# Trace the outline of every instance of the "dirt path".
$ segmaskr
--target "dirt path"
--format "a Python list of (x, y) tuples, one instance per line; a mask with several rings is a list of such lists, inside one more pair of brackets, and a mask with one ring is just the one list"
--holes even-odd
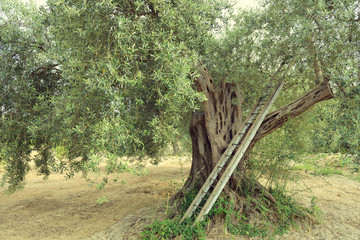
[[(190, 168), (190, 162), (184, 163), (182, 168), (177, 159), (172, 158), (163, 162), (158, 166), (147, 166), (148, 174), (140, 177), (127, 173), (121, 178), (128, 183), (110, 183), (104, 190), (100, 192), (94, 188), (90, 188), (85, 180), (80, 177), (76, 177), (71, 180), (65, 180), (62, 175), (51, 175), (48, 181), (44, 181), (34, 173), (30, 173), (27, 179), (27, 185), (25, 189), (10, 196), (0, 193), (0, 239), (93, 239), (118, 239), (123, 229), (137, 221), (137, 216), (154, 213), (154, 206), (164, 202), (181, 186)], [(305, 193), (300, 201), (308, 205), (313, 194), (318, 200), (318, 205), (324, 213), (322, 224), (313, 227), (302, 226), (289, 232), (286, 236), (281, 237), (277, 239), (360, 239), (360, 183), (348, 179), (342, 176), (334, 175), (325, 178), (302, 174), (302, 183), (312, 188), (312, 192)], [(96, 199), (105, 195), (109, 201), (98, 206)]]
[[(180, 186), (188, 171), (182, 171), (178, 159), (171, 159), (164, 162), (159, 166), (147, 166), (148, 174), (143, 176), (136, 176), (126, 172), (120, 179), (127, 183), (109, 183), (104, 190), (100, 191), (93, 187), (89, 187), (87, 182), (79, 176), (67, 181), (63, 175), (53, 175), (46, 181), (31, 171), (27, 178), (25, 189), (9, 196), (0, 191), (0, 240), (19, 239), (84, 239), (96, 233), (107, 229), (128, 215), (144, 207), (150, 207), (159, 203), (166, 202), (167, 197), (175, 193), (175, 188)], [(109, 201), (99, 205), (96, 198), (106, 196)]]

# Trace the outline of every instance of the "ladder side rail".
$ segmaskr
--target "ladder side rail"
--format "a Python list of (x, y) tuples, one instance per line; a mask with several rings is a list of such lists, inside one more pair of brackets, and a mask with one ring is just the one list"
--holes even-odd
[(198, 222), (202, 220), (204, 215), (208, 214), (214, 204), (234, 171), (251, 142), (260, 126), (264, 119), (271, 106), (274, 102), (280, 91), (283, 85), (282, 81), (277, 87), (275, 91), (270, 98), (266, 104), (266, 107), (261, 111), (256, 120), (243, 141), (242, 142), (238, 150), (226, 169), (223, 174), (212, 193), (209, 197), (204, 206), (198, 215), (194, 223)]
[(191, 217), (193, 213), (201, 202), (204, 197), (210, 188), (211, 184), (215, 181), (219, 173), (228, 160), (243, 136), (245, 134), (249, 127), (247, 124), (254, 122), (253, 115), (263, 101), (263, 99), (259, 99), (256, 104), (252, 109), (251, 113), (243, 123), (236, 134), (233, 138), (229, 144), (229, 147), (225, 151), (213, 169), (213, 170), (201, 188), (189, 207), (180, 221), (180, 223), (184, 221), (187, 217)]

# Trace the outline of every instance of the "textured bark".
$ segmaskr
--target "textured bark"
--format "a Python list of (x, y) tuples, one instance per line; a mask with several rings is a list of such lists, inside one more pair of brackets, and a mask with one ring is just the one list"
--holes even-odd
[[(184, 187), (188, 189), (193, 187), (198, 180), (198, 187), (204, 183), (222, 154), (226, 149), (232, 138), (239, 129), (242, 122), (241, 109), (241, 96), (234, 86), (225, 82), (221, 83), (219, 87), (215, 87), (211, 78), (205, 67), (201, 66), (200, 75), (196, 80), (196, 85), (199, 91), (205, 93), (207, 100), (203, 102), (203, 112), (197, 112), (193, 114), (190, 129), (193, 150), (191, 171), (188, 179)], [(333, 94), (329, 86), (328, 82), (323, 82), (306, 94), (285, 106), (267, 115), (255, 136), (239, 165), (241, 175), (245, 172), (248, 156), (257, 141), (268, 134), (284, 125), (290, 119), (304, 112), (316, 103), (333, 98)], [(232, 189), (237, 188), (236, 181), (230, 180)], [(232, 180), (236, 180), (236, 176), (232, 176)]]
[(241, 117), (241, 96), (237, 91), (236, 87), (228, 83), (222, 82), (219, 86), (215, 87), (212, 79), (206, 69), (202, 65), (200, 75), (196, 80), (196, 85), (199, 91), (205, 93), (207, 100), (203, 102), (203, 112), (197, 112), (192, 115), (192, 120), (190, 126), (190, 134), (192, 139), (193, 155), (192, 154), (193, 162), (190, 175), (186, 185), (189, 187), (193, 187), (197, 179), (200, 187), (203, 184), (221, 156), (226, 149), (231, 140), (240, 127), (242, 122)]

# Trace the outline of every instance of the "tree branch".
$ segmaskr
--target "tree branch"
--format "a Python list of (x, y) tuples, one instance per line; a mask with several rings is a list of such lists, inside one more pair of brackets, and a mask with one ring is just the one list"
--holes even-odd
[[(40, 67), (31, 72), (30, 76), (36, 76), (41, 78), (45, 78), (43, 77), (48, 75), (46, 74), (54, 74), (50, 72), (52, 70), (57, 68), (58, 64), (51, 64), (51, 65), (44, 67)], [(59, 70), (55, 72), (57, 73), (55, 74), (59, 73), (60, 70)]]
[(253, 142), (257, 141), (268, 134), (281, 127), (290, 119), (295, 117), (304, 112), (317, 103), (321, 101), (332, 99), (334, 96), (328, 82), (324, 81), (306, 94), (283, 107), (267, 115), (254, 138)]
[(267, 115), (245, 153), (241, 161), (239, 166), (240, 172), (246, 169), (247, 160), (250, 153), (255, 145), (257, 141), (279, 128), (281, 127), (292, 118), (297, 116), (304, 112), (317, 103), (321, 101), (332, 99), (334, 96), (328, 82), (324, 81), (306, 94), (283, 107)]

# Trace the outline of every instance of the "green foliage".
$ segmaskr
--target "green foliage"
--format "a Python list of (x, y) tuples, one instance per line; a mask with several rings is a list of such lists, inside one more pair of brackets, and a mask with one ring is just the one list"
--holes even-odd
[(193, 239), (205, 239), (206, 233), (204, 229), (205, 223), (196, 224), (193, 228), (191, 225), (192, 223), (188, 220), (180, 224), (178, 219), (177, 221), (171, 220), (164, 220), (162, 221), (156, 221), (144, 231), (141, 234), (143, 239), (172, 239), (180, 235), (184, 239), (190, 240)]
[(99, 197), (97, 200), (98, 205), (101, 205), (105, 202), (109, 202), (108, 198), (105, 196), (101, 196), (103, 197)]
[(340, 170), (329, 168), (319, 168), (321, 169), (317, 169), (314, 171), (314, 175), (321, 175), (323, 176), (335, 174), (342, 175), (342, 171)]
[(247, 223), (247, 219), (243, 214), (242, 216), (243, 222), (241, 222), (237, 224), (228, 224), (228, 230), (230, 234), (234, 235), (238, 235), (250, 237), (257, 237), (259, 236), (264, 238), (265, 237), (268, 235), (268, 229), (264, 228), (264, 229), (259, 228), (251, 224)]
[[(180, 223), (178, 216), (172, 219), (156, 220), (141, 233), (142, 239), (173, 239), (179, 237), (182, 239), (205, 239), (207, 230), (213, 224), (210, 219), (219, 218), (223, 218), (228, 232), (233, 235), (239, 235), (251, 237), (273, 237), (276, 235), (283, 235), (292, 226), (296, 224), (295, 220), (300, 219), (304, 219), (311, 215), (316, 215), (319, 211), (313, 198), (311, 208), (305, 208), (301, 206), (291, 197), (285, 194), (283, 188), (274, 188), (269, 191), (277, 200), (276, 204), (272, 204), (265, 196), (256, 194), (256, 188), (252, 181), (241, 183), (240, 195), (246, 197), (242, 203), (244, 207), (242, 211), (236, 210), (234, 203), (230, 200), (222, 196), (218, 199), (209, 213), (204, 220), (198, 223), (193, 226), (195, 215)], [(187, 209), (196, 195), (196, 191), (192, 190), (185, 194), (184, 199), (180, 207), (180, 217), (184, 214)], [(256, 223), (252, 218), (259, 218), (260, 221)]]
[(358, 171), (359, 167), (357, 163), (354, 163), (354, 158), (355, 157), (337, 153), (339, 154), (304, 154), (299, 157), (299, 161), (295, 163), (292, 169), (295, 170), (299, 170), (307, 172), (315, 176), (327, 176), (336, 174), (345, 176), (345, 177), (359, 181), (359, 175)]
[(291, 225), (295, 224), (295, 222), (294, 222), (296, 218), (306, 218), (309, 213), (313, 213), (313, 210), (315, 206), (312, 206), (312, 209), (307, 209), (301, 206), (297, 203), (295, 202), (293, 198), (285, 195), (284, 192), (278, 189), (272, 189), (274, 190), (270, 191), (273, 196), (277, 199), (276, 209), (278, 221), (277, 225), (277, 229), (273, 232), (276, 234), (280, 234), (281, 235), (287, 232), (287, 231)]
[[(346, 172), (358, 172), (359, 166), (359, 153), (357, 148), (359, 133), (356, 122), (348, 121), (349, 118), (352, 119), (348, 114), (356, 114), (357, 109), (340, 110), (341, 100), (336, 99), (331, 101), (322, 103), (298, 117), (289, 121), (285, 126), (272, 133), (259, 141), (250, 156), (249, 167), (250, 173), (256, 178), (264, 177), (268, 179), (268, 184), (291, 178), (293, 174), (291, 166), (295, 164), (294, 169), (303, 170), (315, 175), (322, 175), (341, 174), (352, 175)], [(336, 159), (328, 158), (332, 153), (342, 153)], [(349, 102), (348, 106), (351, 106), (351, 102)]]
[(347, 162), (350, 167), (351, 164), (353, 171), (358, 171), (360, 164), (360, 141), (359, 143), (360, 135), (360, 116), (359, 107), (360, 102), (359, 95), (352, 93), (355, 89), (350, 91), (348, 96), (339, 96), (339, 98), (331, 104), (327, 104), (320, 108), (316, 108), (314, 116), (309, 122), (310, 126), (313, 127), (312, 142), (312, 147), (311, 151), (316, 153), (323, 152), (338, 152), (343, 154), (344, 162)]
[(259, 140), (259, 141), (255, 146), (250, 156), (248, 163), (248, 175), (255, 179), (260, 179), (262, 178), (267, 179), (266, 186), (280, 185), (286, 185), (287, 182), (294, 177), (293, 174), (292, 167), (293, 163), (301, 161), (301, 154), (308, 151), (311, 144), (311, 134), (306, 130), (308, 127), (306, 121), (303, 120), (307, 118), (307, 113), (302, 114), (304, 115), (291, 120), (281, 128), (265, 137)]
[(45, 52), (50, 43), (45, 36), (45, 29), (41, 26), (44, 18), (33, 5), (24, 5), (16, 1), (9, 1), (5, 0), (0, 3), (0, 97), (0, 138), (1, 160), (6, 163), (5, 168), (6, 172), (3, 176), (2, 186), (5, 182), (9, 183), (9, 193), (21, 187), (26, 173), (29, 168), (27, 164), (30, 160), (30, 151), (35, 148), (38, 152), (34, 159), (39, 172), (45, 176), (49, 174), (47, 163), (49, 156), (48, 151), (51, 144), (52, 122), (51, 109), (51, 97), (59, 94), (58, 87), (62, 85), (59, 70), (56, 63), (50, 58), (45, 57)]
[(360, 173), (360, 166), (359, 157), (357, 154), (355, 157), (350, 155), (345, 155), (340, 158), (342, 167), (343, 166), (346, 166), (350, 168), (354, 174), (355, 171), (356, 173)]
[[(201, 222), (192, 227), (193, 222), (195, 218), (193, 217), (186, 219), (181, 223), (179, 218), (159, 220), (157, 219), (150, 225), (146, 227), (144, 231), (141, 232), (142, 239), (172, 239), (180, 235), (183, 239), (205, 239), (206, 235), (205, 227), (208, 222), (208, 220)], [(188, 208), (195, 197), (196, 197), (197, 192), (195, 188), (185, 193), (182, 204), (179, 207), (180, 216), (185, 213)]]
[[(185, 0), (168, 2), (164, 0), (150, 1), (72, 1), (50, 0), (45, 7), (38, 9), (34, 6), (16, 1), (3, 0), (0, 4), (0, 138), (1, 158), (6, 164), (2, 184), (8, 187), (9, 192), (13, 192), (22, 184), (27, 171), (31, 152), (35, 151), (35, 163), (38, 173), (46, 176), (53, 171), (63, 172), (70, 177), (79, 171), (92, 171), (88, 162), (95, 158), (102, 158), (95, 163), (110, 162), (111, 166), (121, 166), (124, 162), (118, 157), (127, 156), (136, 156), (139, 160), (145, 156), (155, 157), (161, 155), (163, 150), (179, 131), (185, 115), (199, 107), (198, 103), (204, 99), (203, 95), (194, 89), (193, 80), (196, 63), (200, 54), (205, 51), (206, 42), (228, 19), (222, 13), (231, 6), (226, 0), (212, 1), (193, 1)], [(122, 167), (113, 167), (118, 172), (124, 171)]]
[[(292, 52), (291, 44), (298, 46), (296, 51), (291, 53), (302, 59), (293, 66), (298, 73), (296, 77), (305, 79), (301, 82), (304, 88), (308, 83), (308, 79), (312, 79), (313, 70), (311, 66), (313, 57), (305, 57), (310, 53), (302, 51), (307, 49), (306, 35), (313, 35), (325, 80), (330, 80), (336, 99), (322, 103), (316, 107), (303, 118), (304, 124), (299, 126), (298, 131), (305, 131), (307, 136), (303, 137), (307, 142), (305, 150), (309, 152), (339, 152), (353, 155), (355, 163), (359, 158), (358, 141), (360, 132), (358, 127), (359, 117), (359, 86), (360, 78), (358, 66), (360, 53), (359, 48), (354, 46), (360, 42), (358, 18), (358, 11), (360, 6), (358, 1), (276, 1), (265, 1), (265, 5), (268, 9), (266, 16), (269, 28), (274, 27), (281, 29), (286, 29), (281, 24), (287, 24), (288, 34), (283, 38), (285, 45), (278, 44), (280, 51), (289, 48)], [(274, 18), (285, 20), (280, 22)], [(289, 135), (287, 139), (291, 139), (293, 135)], [(274, 10), (278, 15), (272, 15)], [(272, 32), (280, 35), (273, 29)], [(336, 25), (336, 28), (330, 27)]]

